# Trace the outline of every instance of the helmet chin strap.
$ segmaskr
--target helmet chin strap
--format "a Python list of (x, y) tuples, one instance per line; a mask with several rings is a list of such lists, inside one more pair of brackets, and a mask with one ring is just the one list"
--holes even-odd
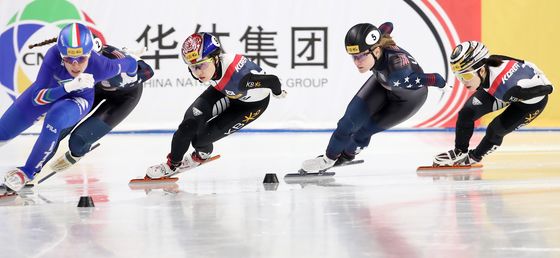
[(212, 77), (213, 80), (217, 80), (221, 79), (222, 75), (222, 69), (221, 67), (222, 65), (220, 60), (219, 57), (216, 56), (215, 58), (217, 62), (215, 62), (215, 65), (216, 69), (214, 75)]
[(478, 76), (480, 80), (480, 84), (479, 87), (484, 83), (484, 79), (480, 74), (480, 73), (482, 69), (478, 69), (480, 70), (476, 71), (476, 75)]
[(378, 63), (378, 58), (374, 55), (374, 51), (372, 50), (371, 49), (370, 53), (374, 59), (374, 64), (370, 70), (370, 71), (374, 70), (375, 67)]
[(195, 76), (189, 66), (188, 69), (188, 70), (192, 77), (199, 82), (202, 83), (202, 81)]

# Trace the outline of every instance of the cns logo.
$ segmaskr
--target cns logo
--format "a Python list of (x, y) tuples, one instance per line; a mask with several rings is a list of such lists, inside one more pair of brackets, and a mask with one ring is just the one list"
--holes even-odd
[(0, 27), (0, 111), (6, 108), (10, 105), (11, 101), (5, 101), (9, 99), (13, 100), (30, 86), (36, 77), (43, 59), (44, 55), (50, 47), (54, 46), (54, 44), (29, 49), (28, 45), (41, 42), (48, 39), (58, 36), (60, 29), (65, 25), (72, 22), (80, 22), (88, 26), (95, 35), (100, 38), (103, 43), (105, 42), (103, 35), (97, 30), (94, 22), (85, 12), (80, 10), (74, 5), (66, 0), (34, 0), (20, 10), (13, 14), (9, 21), (4, 21), (0, 20), (0, 24), (6, 24)]

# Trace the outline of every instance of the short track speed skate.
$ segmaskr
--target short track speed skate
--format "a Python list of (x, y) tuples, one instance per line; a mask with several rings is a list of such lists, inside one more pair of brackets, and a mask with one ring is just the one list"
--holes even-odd
[(359, 164), (366, 162), (363, 160), (350, 160), (352, 161), (348, 161), (340, 164), (335, 164), (334, 167), (340, 167)]
[[(25, 185), (25, 188), (30, 188), (42, 183), (46, 180), (58, 173), (62, 171), (65, 171), (68, 167), (72, 166), (77, 161), (74, 161), (74, 163), (69, 163), (62, 166), (54, 164), (49, 167), (51, 167), (51, 171), (44, 171), (40, 173), (36, 173), (34, 179), (29, 182)], [(101, 143), (96, 143), (90, 147), (90, 152), (99, 147)], [(65, 159), (59, 158), (56, 161), (64, 160)], [(62, 170), (56, 169), (58, 168), (63, 168)]]
[[(175, 176), (184, 171), (177, 170), (177, 172), (176, 173), (166, 177), (158, 178), (151, 178), (147, 176), (143, 178), (138, 178), (130, 180), (129, 184), (163, 184), (174, 183), (179, 180)], [(204, 161), (204, 162), (200, 163), (200, 165), (206, 164), (207, 163), (218, 159), (222, 156), (218, 155), (217, 155), (209, 158)]]
[(462, 165), (444, 166), (440, 166), (434, 163), (432, 166), (419, 166), (416, 171), (427, 171), (429, 170), (434, 171), (453, 170), (465, 170), (472, 169), (481, 168), (484, 166), (483, 165), (479, 163), (471, 165)]
[(18, 195), (17, 192), (13, 191), (12, 190), (8, 188), (3, 185), (1, 186), (0, 187), (0, 201), (3, 200), (8, 200), (14, 198)]
[(483, 169), (482, 171), (483, 164), (478, 163), (471, 165), (465, 165), (443, 166), (421, 166), (417, 168), (417, 177), (431, 177), (434, 181), (439, 180), (468, 181), (466, 180), (478, 180), (482, 177)]
[(478, 163), (471, 165), (463, 165), (443, 166), (439, 166), (435, 164), (431, 166), (421, 166), (417, 168), (417, 176), (443, 176), (464, 175), (468, 175), (474, 173), (481, 173), (483, 165)]
[[(302, 169), (301, 169), (296, 173), (290, 173), (285, 175), (284, 178), (287, 179), (301, 179), (308, 178), (310, 179), (320, 177), (331, 177), (335, 175), (335, 172), (328, 172), (328, 169), (323, 171), (320, 171), (315, 173), (311, 173), (307, 172)], [(364, 160), (351, 160), (353, 161), (344, 162), (344, 163), (336, 164), (332, 167), (340, 167), (358, 164), (364, 163)]]

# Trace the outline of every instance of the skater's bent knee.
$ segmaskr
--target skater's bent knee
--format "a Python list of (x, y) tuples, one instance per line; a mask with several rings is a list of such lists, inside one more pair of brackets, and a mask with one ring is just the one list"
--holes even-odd
[(335, 132), (340, 133), (347, 133), (347, 134), (351, 133), (353, 129), (355, 124), (353, 120), (352, 122), (352, 119), (346, 116), (345, 116), (339, 120), (337, 124), (337, 127)]
[(513, 130), (509, 130), (502, 125), (501, 121), (497, 120), (495, 120), (491, 122), (486, 131), (486, 135), (492, 139), (501, 139), (506, 135), (512, 131)]
[(86, 138), (79, 134), (73, 134), (70, 136), (69, 143), (69, 147), (71, 154), (75, 156), (80, 157), (86, 154), (90, 147), (93, 142), (89, 142)]

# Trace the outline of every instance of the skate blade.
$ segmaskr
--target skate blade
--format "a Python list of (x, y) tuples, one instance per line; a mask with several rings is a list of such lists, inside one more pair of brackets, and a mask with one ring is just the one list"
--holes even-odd
[(328, 186), (332, 185), (336, 181), (334, 177), (332, 176), (314, 176), (310, 177), (284, 177), (283, 182), (289, 185), (300, 185), (303, 187), (310, 185), (321, 186)]
[(204, 164), (218, 159), (222, 156), (220, 155), (216, 155), (214, 156), (213, 156), (207, 159), (203, 162), (200, 164)]
[(474, 164), (476, 165), (468, 166), (424, 166), (418, 167), (417, 171), (417, 175), (421, 177), (425, 176), (426, 177), (441, 176), (445, 177), (454, 176), (466, 176), (470, 175), (481, 174), (483, 165), (481, 164)]
[(286, 179), (290, 180), (293, 179), (315, 179), (320, 178), (331, 177), (335, 175), (335, 172), (326, 172), (311, 173), (305, 172), (300, 169), (297, 173), (290, 173), (285, 175), (284, 177), (285, 181)]
[(1, 194), (0, 195), (0, 201), (2, 202), (6, 201), (10, 201), (14, 199), (18, 196), (18, 192), (8, 191)]
[(134, 190), (155, 190), (159, 189), (167, 191), (174, 191), (172, 192), (178, 191), (179, 187), (178, 183), (172, 182), (153, 182), (151, 183), (129, 183), (129, 189)]
[(361, 164), (365, 162), (365, 160), (354, 160), (340, 164), (333, 166), (336, 167), (340, 167), (352, 165)]
[(417, 171), (423, 171), (428, 170), (432, 171), (455, 170), (463, 170), (474, 169), (478, 169), (483, 167), (483, 165), (479, 163), (480, 164), (469, 165), (465, 166), (461, 165), (453, 166), (421, 166), (417, 168)]
[(198, 166), (190, 168), (179, 167), (178, 169), (179, 169), (174, 175), (185, 172), (185, 171), (192, 170), (192, 169), (202, 165), (216, 160), (220, 158), (221, 156), (222, 155), (217, 155), (209, 158), (200, 163)]
[(11, 193), (7, 193), (0, 195), (0, 199), (8, 198), (13, 197), (19, 195), (15, 192), (9, 192)]
[(130, 180), (129, 185), (132, 184), (167, 184), (174, 183), (179, 180), (175, 177), (162, 178), (156, 179), (152, 179), (148, 177), (144, 177), (146, 178), (134, 179)]

